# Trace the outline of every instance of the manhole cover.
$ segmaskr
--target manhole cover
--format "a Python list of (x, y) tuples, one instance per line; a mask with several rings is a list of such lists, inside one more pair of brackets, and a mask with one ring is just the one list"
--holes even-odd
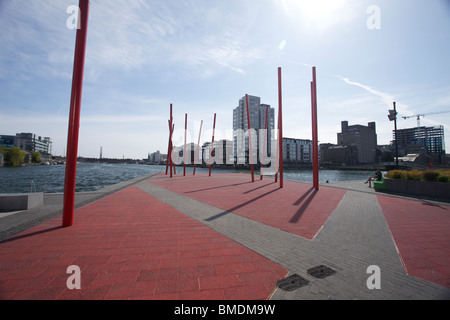
[(322, 279), (327, 277), (336, 273), (336, 271), (330, 268), (323, 265), (321, 265), (308, 269), (307, 272), (308, 274), (316, 278)]
[(297, 274), (294, 274), (284, 279), (277, 282), (277, 287), (285, 291), (292, 291), (308, 284), (310, 282)]

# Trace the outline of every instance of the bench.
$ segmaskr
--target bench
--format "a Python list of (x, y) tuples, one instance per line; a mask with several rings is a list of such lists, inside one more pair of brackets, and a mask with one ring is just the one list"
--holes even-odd
[(373, 185), (374, 189), (379, 190), (386, 190), (386, 181), (382, 176), (381, 179), (376, 181), (373, 181)]

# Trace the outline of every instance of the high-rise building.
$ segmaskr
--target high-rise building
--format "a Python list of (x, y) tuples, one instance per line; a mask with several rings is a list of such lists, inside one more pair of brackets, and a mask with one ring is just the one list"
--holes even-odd
[[(267, 120), (267, 138), (266, 153), (270, 155), (271, 151), (270, 145), (271, 137), (271, 132), (274, 128), (275, 109), (266, 104), (261, 104), (261, 100), (260, 97), (248, 95), (249, 112), (250, 128), (252, 129), (253, 133), (251, 141), (256, 159), (252, 159), (255, 165), (259, 157), (259, 147), (263, 145), (259, 142), (259, 130), (265, 128), (266, 112), (268, 109)], [(239, 100), (239, 104), (233, 111), (233, 125), (234, 137), (233, 146), (235, 163), (242, 164), (249, 163), (249, 152), (248, 125), (246, 103), (246, 96), (245, 96)]]
[[(423, 154), (430, 157), (434, 163), (440, 164), (444, 164), (446, 151), (445, 152), (444, 126), (426, 127), (417, 127), (397, 130), (399, 156), (403, 156), (407, 154)], [(393, 131), (393, 145), (395, 145), (395, 131)]]

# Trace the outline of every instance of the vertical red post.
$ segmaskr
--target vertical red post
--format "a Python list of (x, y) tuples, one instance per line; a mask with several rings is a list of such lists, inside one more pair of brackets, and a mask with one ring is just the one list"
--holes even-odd
[[(174, 129), (174, 125), (172, 125), (172, 121), (170, 120), (168, 120), (169, 126), (169, 143), (167, 159), (167, 166), (171, 166), (170, 167), (170, 176), (172, 179), (172, 149), (173, 151), (172, 144), (172, 136)], [(166, 167), (166, 168), (167, 169), (169, 167)]]
[(269, 107), (266, 107), (265, 120), (265, 132), (263, 146), (263, 150), (261, 162), (260, 173), (260, 180), (263, 180), (263, 173), (264, 161), (264, 157), (266, 150), (267, 139), (266, 141), (267, 135), (268, 117)]
[(202, 130), (203, 120), (201, 122), (199, 134), (198, 142), (195, 155), (194, 158), (194, 166), (193, 175), (195, 175), (196, 169), (196, 164), (198, 160), (198, 157), (200, 145), (201, 134)]
[(317, 97), (316, 74), (316, 67), (312, 67), (313, 76), (313, 80), (311, 83), (312, 110), (312, 126), (313, 160), (313, 185), (316, 190), (319, 190), (319, 172), (318, 149), (318, 130), (317, 107)]
[(248, 151), (249, 155), (249, 159), (251, 170), (251, 177), (253, 183), (255, 181), (254, 176), (253, 156), (253, 152), (252, 145), (250, 120), (249, 105), (248, 98), (248, 94), (246, 94), (246, 108), (247, 116), (248, 142), (249, 146)]
[(184, 177), (186, 174), (186, 156), (187, 152), (186, 147), (187, 127), (187, 120), (188, 116), (186, 112), (185, 117), (185, 132), (184, 143), (183, 156), (184, 160), (183, 175)]
[(279, 160), (280, 184), (280, 188), (283, 188), (284, 184), (283, 173), (283, 140), (282, 119), (282, 84), (281, 71), (281, 67), (279, 67), (278, 70), (278, 94), (279, 100), (278, 98), (279, 106), (278, 114), (279, 138)]
[(173, 119), (172, 114), (172, 104), (170, 104), (170, 110), (169, 127), (169, 135), (168, 148), (166, 166), (166, 174), (167, 176), (168, 172), (170, 161), (171, 144), (172, 124)]
[(211, 147), (210, 158), (209, 177), (210, 175), (211, 177), (212, 163), (212, 154), (214, 150), (214, 138), (215, 134), (216, 120), (216, 114), (215, 112), (214, 116), (213, 131)]
[(87, 34), (89, 10), (89, 0), (79, 0), (79, 12), (78, 19), (80, 19), (79, 27), (81, 28), (77, 29), (74, 61), (72, 86), (69, 118), (66, 163), (64, 194), (63, 207), (63, 219), (62, 223), (63, 227), (68, 227), (73, 225), (74, 206), (75, 200), (76, 172), (78, 145), (82, 91), (85, 57)]
[(170, 145), (171, 145), (170, 149), (171, 149), (171, 178), (172, 176), (172, 168), (173, 170), (173, 174), (176, 174), (176, 170), (175, 163), (174, 164), (172, 156), (173, 150), (173, 140), (172, 142), (173, 135), (175, 124), (172, 124), (172, 128), (171, 141)]

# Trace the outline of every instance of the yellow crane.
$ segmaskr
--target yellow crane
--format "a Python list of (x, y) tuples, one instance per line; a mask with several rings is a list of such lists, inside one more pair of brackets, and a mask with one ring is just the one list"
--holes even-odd
[(450, 113), (450, 111), (442, 111), (440, 112), (435, 112), (423, 114), (418, 114), (409, 116), (405, 116), (401, 117), (404, 119), (413, 118), (411, 117), (416, 117), (417, 119), (417, 127), (420, 127), (420, 118), (423, 117), (430, 115), (441, 114), (446, 113)]

